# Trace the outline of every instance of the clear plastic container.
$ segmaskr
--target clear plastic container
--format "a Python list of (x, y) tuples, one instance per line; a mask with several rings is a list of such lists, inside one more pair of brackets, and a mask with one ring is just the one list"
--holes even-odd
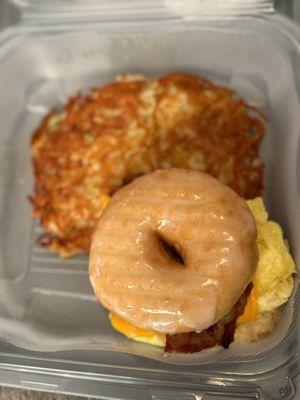
[(230, 350), (214, 351), (192, 356), (164, 355), (160, 349), (136, 343), (123, 338), (110, 327), (106, 312), (95, 300), (87, 277), (87, 258), (82, 256), (62, 261), (54, 254), (41, 249), (35, 242), (42, 230), (31, 217), (31, 208), (27, 200), (33, 184), (29, 147), (31, 134), (45, 113), (64, 102), (70, 95), (113, 80), (118, 73), (131, 72), (154, 76), (177, 70), (199, 73), (232, 88), (250, 102), (262, 108), (269, 118), (268, 130), (261, 151), (266, 166), (265, 185), (265, 199), (272, 218), (280, 222), (288, 239), (297, 265), (300, 260), (300, 142), (299, 138), (300, 122), (299, 106), (300, 80), (300, 30), (292, 22), (272, 12), (269, 1), (228, 1), (226, 6), (214, 8), (211, 2), (179, 1), (129, 1), (125, 2), (92, 1), (55, 2), (15, 0), (23, 18), (18, 26), (5, 30), (0, 36), (0, 153), (0, 337), (0, 383), (43, 390), (94, 396), (110, 399), (184, 399), (291, 399), (300, 397), (299, 297), (297, 291), (285, 309), (280, 324), (272, 336), (256, 344)]

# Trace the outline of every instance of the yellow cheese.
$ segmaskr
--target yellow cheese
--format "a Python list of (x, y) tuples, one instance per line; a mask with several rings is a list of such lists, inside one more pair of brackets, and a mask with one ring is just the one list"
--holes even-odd
[(258, 300), (257, 286), (255, 280), (253, 283), (253, 288), (247, 300), (247, 303), (243, 314), (238, 318), (237, 323), (238, 324), (248, 323), (249, 322), (254, 321), (257, 317), (259, 311)]
[(137, 341), (149, 344), (158, 346), (163, 347), (165, 346), (165, 334), (148, 330), (142, 329), (135, 326), (121, 317), (113, 313), (110, 313), (109, 316), (112, 326), (118, 331), (122, 333), (129, 338)]

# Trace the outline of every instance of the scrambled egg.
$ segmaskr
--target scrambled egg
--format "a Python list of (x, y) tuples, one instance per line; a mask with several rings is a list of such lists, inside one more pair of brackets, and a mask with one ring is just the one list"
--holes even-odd
[(294, 279), (292, 275), (296, 272), (295, 264), (289, 252), (288, 246), (283, 237), (283, 233), (281, 227), (276, 222), (268, 221), (268, 215), (261, 198), (246, 201), (255, 218), (257, 227), (257, 244), (259, 252), (259, 260), (255, 276), (255, 285), (257, 289), (259, 312), (267, 311), (271, 311), (283, 304), (288, 300), (292, 292), (294, 284)]
[[(250, 295), (243, 314), (239, 318), (237, 322), (240, 326), (255, 320), (263, 313), (274, 310), (286, 302), (292, 293), (294, 282), (293, 274), (296, 273), (295, 264), (289, 252), (288, 245), (284, 239), (281, 227), (276, 223), (272, 221), (268, 221), (268, 214), (264, 206), (262, 198), (246, 201), (255, 219), (257, 227), (257, 244), (259, 252), (259, 259), (256, 272), (253, 281), (254, 286)], [(129, 338), (138, 341), (153, 345), (164, 347), (165, 343), (165, 335), (160, 333), (135, 327), (135, 326), (113, 313), (109, 313), (112, 326), (117, 330)]]

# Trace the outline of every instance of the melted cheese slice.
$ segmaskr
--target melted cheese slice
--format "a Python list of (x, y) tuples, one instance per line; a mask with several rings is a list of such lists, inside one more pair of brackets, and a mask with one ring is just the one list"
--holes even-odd
[(121, 317), (113, 313), (109, 313), (109, 317), (112, 325), (115, 329), (123, 334), (127, 337), (136, 341), (158, 346), (163, 347), (165, 346), (166, 337), (165, 334), (148, 330), (143, 329), (136, 327), (132, 324)]
[(253, 285), (254, 285), (250, 294), (247, 300), (247, 303), (245, 307), (244, 312), (237, 320), (237, 324), (241, 324), (250, 322), (255, 320), (257, 317), (259, 310), (258, 298), (257, 287), (256, 283), (254, 280)]

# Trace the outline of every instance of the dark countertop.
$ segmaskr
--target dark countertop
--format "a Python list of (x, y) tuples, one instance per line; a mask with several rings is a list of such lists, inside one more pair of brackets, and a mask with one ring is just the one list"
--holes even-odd
[(0, 400), (91, 400), (91, 398), (85, 398), (77, 396), (62, 395), (53, 393), (49, 393), (18, 389), (12, 388), (8, 388), (0, 387)]

